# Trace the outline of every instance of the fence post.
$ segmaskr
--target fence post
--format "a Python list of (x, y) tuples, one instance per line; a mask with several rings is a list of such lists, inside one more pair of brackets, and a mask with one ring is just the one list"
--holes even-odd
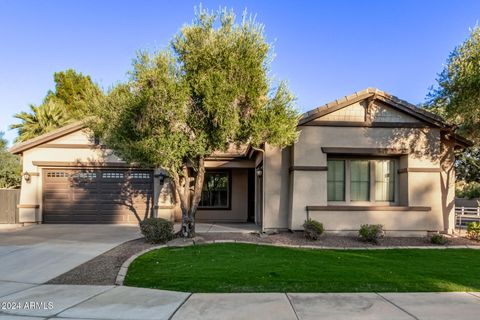
[(462, 220), (462, 216), (464, 213), (464, 206), (462, 206), (461, 211), (460, 217), (459, 220), (459, 231), (461, 234)]

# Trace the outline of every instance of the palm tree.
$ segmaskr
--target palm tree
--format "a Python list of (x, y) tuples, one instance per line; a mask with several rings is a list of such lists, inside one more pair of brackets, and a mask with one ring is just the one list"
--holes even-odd
[(20, 142), (28, 140), (63, 126), (71, 121), (64, 111), (65, 109), (61, 103), (52, 99), (47, 99), (44, 104), (40, 105), (41, 106), (30, 105), (31, 113), (23, 111), (13, 116), (23, 122), (11, 125), (10, 129), (18, 129), (18, 136), (15, 141)]

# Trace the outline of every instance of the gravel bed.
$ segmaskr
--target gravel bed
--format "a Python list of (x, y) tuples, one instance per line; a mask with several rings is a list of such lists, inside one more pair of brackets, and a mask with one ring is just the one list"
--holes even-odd
[[(196, 241), (197, 243), (201, 243), (205, 241), (220, 240), (226, 240), (249, 241), (265, 243), (269, 243), (291, 245), (303, 245), (325, 247), (337, 247), (341, 248), (348, 247), (372, 247), (409, 246), (433, 246), (426, 237), (387, 237), (377, 245), (359, 241), (357, 237), (353, 236), (324, 235), (317, 241), (310, 241), (306, 240), (302, 232), (282, 232), (265, 236), (261, 236), (257, 234), (244, 234), (222, 233), (209, 233), (200, 235)], [(463, 237), (453, 237), (447, 236), (448, 240), (447, 246), (467, 245), (476, 246), (480, 246), (480, 242), (467, 239)]]
[(47, 284), (66, 284), (89, 285), (114, 285), (116, 277), (123, 263), (131, 256), (141, 251), (156, 245), (145, 242), (144, 238), (138, 239), (126, 242), (114, 248), (63, 274), (47, 282)]
[[(201, 244), (208, 241), (221, 240), (230, 240), (254, 242), (258, 243), (294, 245), (303, 245), (325, 247), (336, 247), (340, 248), (349, 247), (377, 247), (400, 246), (433, 246), (425, 237), (386, 237), (380, 244), (375, 245), (359, 241), (356, 237), (350, 236), (323, 235), (319, 241), (307, 241), (304, 237), (302, 232), (281, 232), (279, 233), (267, 235), (255, 233), (210, 233), (198, 234), (194, 240), (196, 244)], [(121, 266), (128, 258), (137, 253), (157, 245), (146, 243), (144, 238), (138, 239), (126, 242), (67, 272), (47, 282), (47, 284), (60, 284), (111, 285), (115, 284), (115, 280)], [(449, 242), (447, 246), (465, 245), (474, 246), (480, 246), (480, 242), (474, 241), (461, 237), (448, 237)]]

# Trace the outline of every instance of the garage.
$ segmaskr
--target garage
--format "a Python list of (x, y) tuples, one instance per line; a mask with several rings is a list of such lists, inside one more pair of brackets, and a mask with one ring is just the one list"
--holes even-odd
[(116, 168), (108, 169), (94, 169), (83, 168), (79, 169), (43, 169), (42, 176), (42, 200), (43, 223), (55, 223), (59, 224), (72, 223), (85, 224), (92, 223), (115, 224), (135, 224), (152, 210), (153, 198), (153, 174), (152, 170), (120, 169)]

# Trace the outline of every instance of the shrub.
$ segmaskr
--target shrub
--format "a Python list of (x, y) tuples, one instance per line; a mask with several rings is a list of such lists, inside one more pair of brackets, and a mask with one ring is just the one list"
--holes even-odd
[(467, 183), (462, 181), (459, 181), (456, 185), (456, 197), (460, 198), (471, 199), (480, 198), (480, 183), (478, 182), (471, 182)]
[(383, 229), (383, 225), (377, 224), (379, 225), (373, 225), (365, 224), (360, 226), (359, 233), (359, 238), (364, 241), (369, 242), (376, 244), (378, 244), (380, 240), (384, 238), (385, 233)]
[(304, 229), (304, 235), (306, 239), (311, 240), (318, 240), (321, 235), (322, 235), (324, 231), (324, 227), (323, 224), (315, 220), (309, 218), (305, 221), (303, 225)]
[(164, 243), (174, 238), (174, 234), (173, 223), (167, 220), (159, 218), (148, 218), (140, 222), (140, 226), (141, 232), (144, 236), (146, 241), (152, 243)]
[(480, 222), (472, 222), (467, 224), (467, 237), (474, 240), (480, 241)]
[(432, 244), (439, 245), (444, 245), (448, 243), (448, 239), (443, 235), (439, 234), (435, 234), (430, 237), (430, 241)]

